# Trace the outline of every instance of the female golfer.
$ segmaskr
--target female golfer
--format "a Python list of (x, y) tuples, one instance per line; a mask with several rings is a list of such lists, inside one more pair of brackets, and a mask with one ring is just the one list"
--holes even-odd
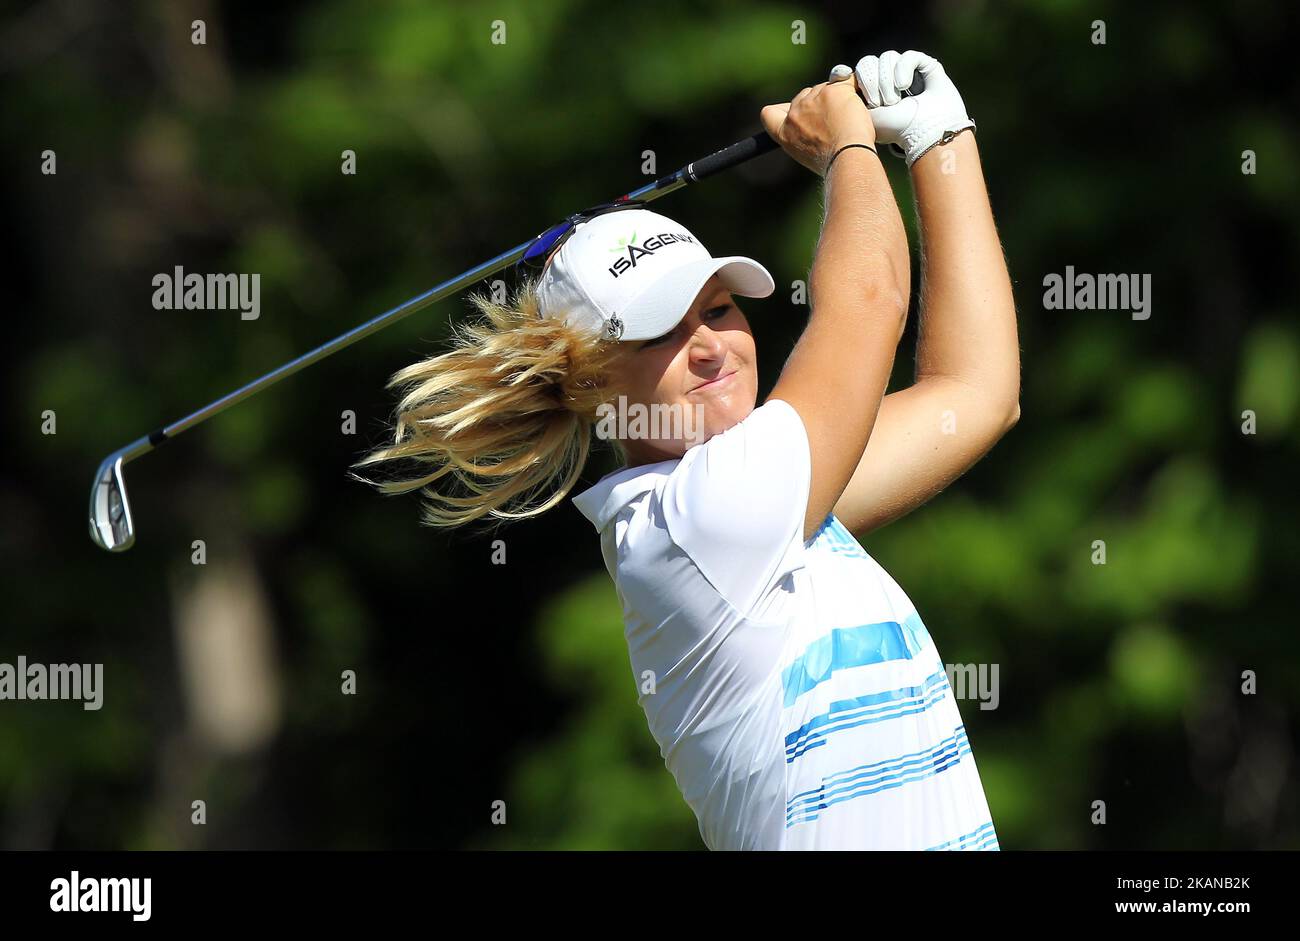
[[(825, 215), (810, 279), (811, 316), (772, 391), (759, 407), (754, 336), (734, 297), (765, 297), (775, 288), (765, 267), (743, 256), (713, 257), (683, 225), (632, 203), (597, 207), (544, 234), (528, 252), (543, 268), (506, 305), (474, 295), (481, 322), (460, 331), (454, 350), (403, 369), (389, 383), (406, 387), (397, 409), (395, 442), (356, 465), (413, 459), (433, 466), (426, 475), (374, 484), (389, 493), (425, 491), (427, 523), (442, 526), (537, 515), (560, 502), (579, 479), (594, 428), (613, 429), (624, 466), (573, 499), (595, 528), (620, 600), (634, 681), (652, 733), (710, 849), (998, 849), (994, 825), (943, 662), (913, 603), (855, 539), (921, 505), (983, 456), (1018, 419), (1019, 359), (1013, 300), (966, 106), (937, 61), (918, 52), (887, 53), (832, 72), (833, 80), (761, 110), (763, 125), (793, 159), (824, 178)], [(905, 230), (877, 149), (896, 144), (911, 170), (924, 255), (915, 381), (909, 388), (884, 395), (908, 311), (910, 272)], [(900, 98), (918, 70), (926, 83), (921, 95)]]

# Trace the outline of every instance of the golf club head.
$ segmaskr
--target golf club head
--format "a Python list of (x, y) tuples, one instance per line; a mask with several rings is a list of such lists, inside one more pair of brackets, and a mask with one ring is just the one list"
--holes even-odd
[(119, 552), (129, 549), (134, 541), (135, 533), (122, 471), (123, 459), (121, 452), (111, 455), (103, 461), (98, 470), (90, 497), (90, 534), (95, 543), (108, 551)]

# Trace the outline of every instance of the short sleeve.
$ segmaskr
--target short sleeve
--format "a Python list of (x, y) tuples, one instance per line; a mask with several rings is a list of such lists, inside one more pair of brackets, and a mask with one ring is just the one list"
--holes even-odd
[(795, 408), (783, 400), (770, 399), (739, 423), (687, 452), (662, 487), (661, 506), (669, 537), (695, 564), (720, 595), (740, 613), (748, 613), (770, 587), (803, 564), (803, 531), (809, 497), (811, 457), (806, 430)]

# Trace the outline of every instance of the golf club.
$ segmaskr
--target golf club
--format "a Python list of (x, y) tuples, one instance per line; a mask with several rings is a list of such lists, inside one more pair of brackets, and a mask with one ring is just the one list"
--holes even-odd
[[(531, 239), (444, 282), (270, 372), (169, 425), (164, 426), (111, 453), (100, 464), (93, 483), (90, 498), (89, 532), (93, 541), (106, 550), (122, 553), (134, 544), (135, 530), (123, 472), (124, 465), (198, 424), (304, 368), (339, 351), (381, 329), (517, 262), (531, 243)], [(647, 202), (736, 166), (776, 148), (778, 144), (765, 132), (760, 132), (710, 154), (613, 201), (641, 199)], [(918, 95), (925, 85), (919, 72), (905, 95)], [(838, 68), (832, 72), (842, 78), (847, 76)]]
[[(518, 261), (531, 243), (531, 239), (444, 282), (270, 372), (173, 423), (153, 431), (107, 456), (100, 465), (91, 489), (89, 527), (93, 542), (112, 552), (123, 552), (134, 544), (135, 528), (123, 473), (124, 465), (198, 424), (304, 368), (332, 355), (369, 335)], [(776, 148), (777, 143), (762, 131), (689, 164), (613, 201), (636, 199), (651, 201), (689, 184), (696, 183)]]

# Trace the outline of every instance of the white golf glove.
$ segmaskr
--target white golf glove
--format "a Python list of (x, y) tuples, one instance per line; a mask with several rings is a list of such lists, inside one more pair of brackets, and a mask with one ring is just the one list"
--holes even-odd
[[(909, 168), (925, 153), (939, 143), (947, 143), (961, 131), (977, 127), (967, 114), (961, 95), (937, 59), (915, 50), (900, 53), (890, 50), (878, 56), (866, 56), (859, 60), (855, 70), (858, 88), (870, 110), (878, 141), (894, 145), (901, 150)], [(918, 95), (903, 98), (902, 93), (910, 87), (916, 73), (921, 74), (925, 89)], [(843, 74), (844, 66), (837, 66), (832, 74)]]

